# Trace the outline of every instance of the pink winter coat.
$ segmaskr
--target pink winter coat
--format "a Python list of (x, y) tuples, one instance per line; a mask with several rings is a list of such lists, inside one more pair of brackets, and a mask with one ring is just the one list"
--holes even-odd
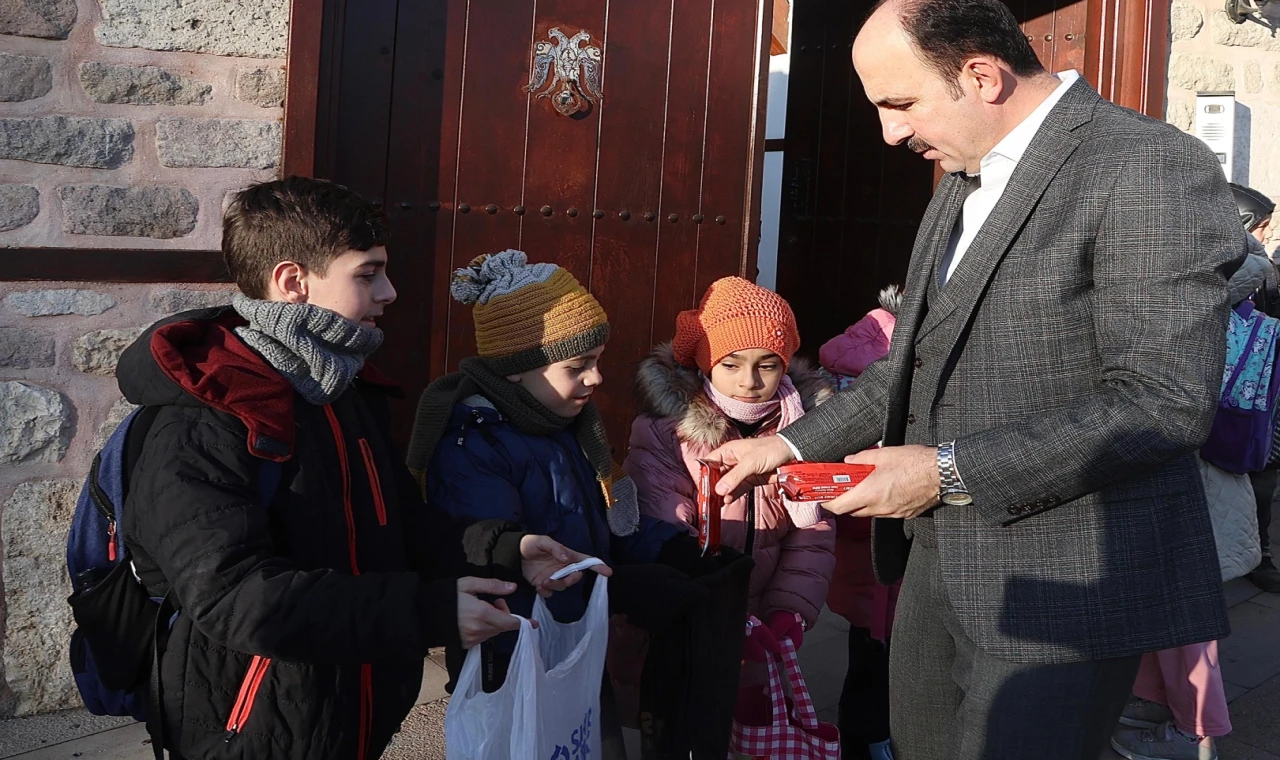
[(882, 308), (872, 311), (838, 335), (828, 341), (819, 350), (820, 365), (830, 373), (855, 377), (859, 375), (872, 363), (886, 356), (889, 351), (890, 339), (896, 323), (895, 315)]
[[(677, 365), (669, 345), (662, 345), (639, 366), (637, 393), (641, 415), (634, 421), (624, 468), (637, 485), (642, 513), (692, 527), (696, 510), (696, 482), (699, 472), (698, 459), (725, 442), (740, 437), (737, 428), (706, 397), (700, 372)], [(756, 527), (752, 555), (756, 564), (750, 582), (749, 610), (763, 620), (774, 610), (796, 611), (812, 626), (824, 604), (835, 563), (835, 527), (829, 518), (807, 528), (795, 528), (775, 486), (755, 488)], [(788, 373), (800, 393), (806, 411), (831, 397), (831, 387), (805, 360), (793, 359)], [(722, 543), (740, 551), (745, 550), (747, 503), (746, 496), (725, 505), (722, 511)], [(756, 436), (777, 432), (771, 427)]]

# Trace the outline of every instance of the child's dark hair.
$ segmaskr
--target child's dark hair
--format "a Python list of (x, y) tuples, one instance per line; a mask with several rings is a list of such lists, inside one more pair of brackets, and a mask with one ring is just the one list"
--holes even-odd
[(356, 192), (331, 181), (294, 176), (259, 184), (236, 193), (224, 215), (222, 249), (225, 264), (241, 291), (251, 298), (266, 299), (269, 277), (279, 262), (292, 261), (322, 276), (332, 260), (351, 250), (365, 251), (387, 243), (386, 223), (382, 211)]

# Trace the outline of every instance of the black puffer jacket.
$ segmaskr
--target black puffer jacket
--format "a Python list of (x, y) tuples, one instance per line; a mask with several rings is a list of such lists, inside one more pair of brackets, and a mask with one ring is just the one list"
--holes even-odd
[[(415, 701), (427, 648), (458, 643), (455, 578), (461, 575), (494, 575), (510, 579), (519, 573), (518, 528), (507, 523), (456, 521), (425, 505), (388, 434), (387, 389), (371, 367), (332, 405), (315, 407), (294, 394), (291, 385), (231, 332), (242, 320), (231, 310), (207, 310), (173, 317), (152, 328), (124, 353), (117, 372), (121, 389), (130, 402), (160, 407), (131, 479), (123, 530), (141, 579), (155, 597), (171, 589), (181, 612), (172, 627), (160, 669), (167, 746), (185, 758), (332, 758), (368, 760), (379, 756)], [(282, 462), (281, 485), (269, 507), (259, 503), (256, 474), (267, 459)]]

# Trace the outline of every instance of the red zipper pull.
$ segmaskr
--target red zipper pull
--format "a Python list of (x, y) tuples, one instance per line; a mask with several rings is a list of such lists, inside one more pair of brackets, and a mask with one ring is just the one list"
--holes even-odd
[(109, 561), (115, 562), (117, 557), (116, 542), (116, 525), (115, 521), (109, 521), (107, 533), (109, 541), (107, 552)]

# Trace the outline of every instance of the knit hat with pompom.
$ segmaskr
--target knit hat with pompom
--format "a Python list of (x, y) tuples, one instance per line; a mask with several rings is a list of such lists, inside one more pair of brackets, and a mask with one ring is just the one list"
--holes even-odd
[(450, 289), (453, 299), (472, 307), (478, 352), (499, 375), (516, 374), (581, 355), (607, 343), (610, 329), (607, 316), (598, 302), (567, 270), (550, 263), (529, 264), (525, 253), (514, 249), (475, 258), (467, 267), (456, 270)]
[(795, 318), (787, 301), (775, 293), (739, 277), (726, 277), (713, 282), (704, 296), (698, 309), (681, 312), (677, 317), (676, 332), (672, 344), (676, 360), (684, 366), (696, 367), (709, 376), (712, 367), (731, 353), (751, 349), (765, 349), (775, 352), (787, 366), (801, 343)]

